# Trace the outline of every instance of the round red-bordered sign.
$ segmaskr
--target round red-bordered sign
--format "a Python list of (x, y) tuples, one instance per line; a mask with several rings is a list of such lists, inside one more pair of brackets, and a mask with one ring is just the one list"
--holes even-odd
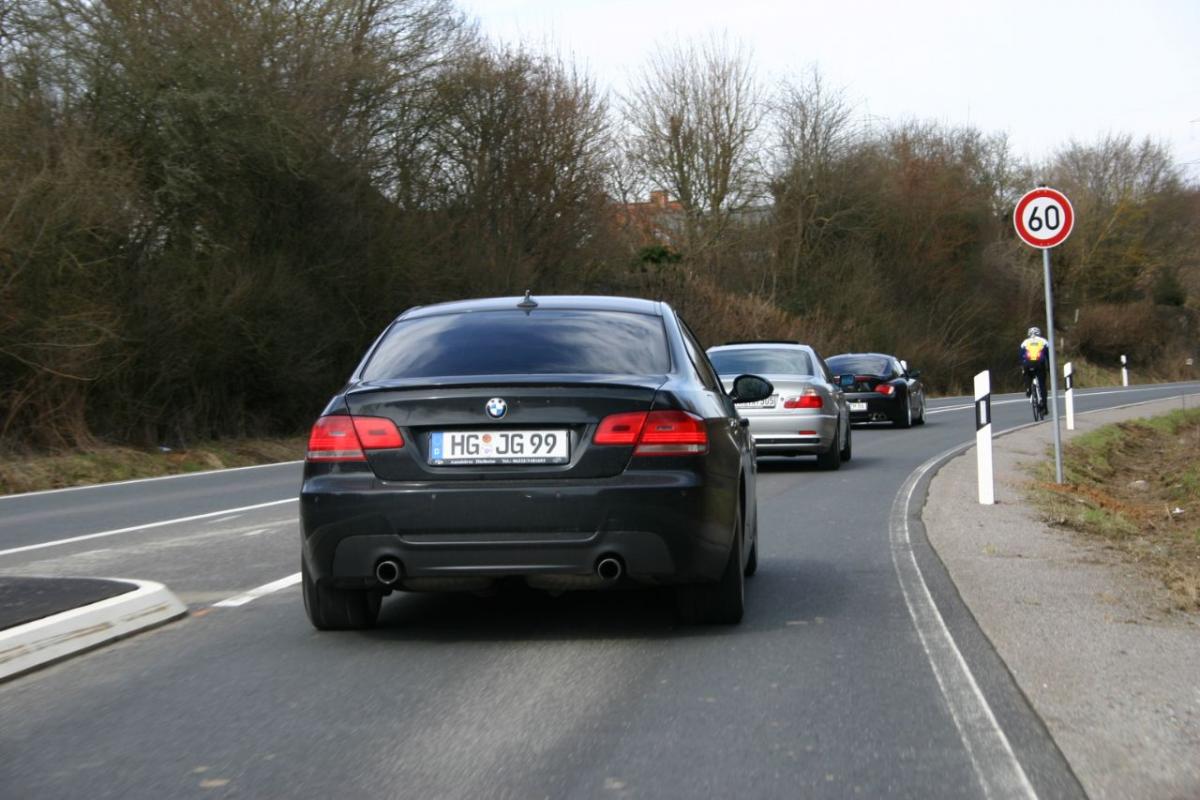
[(1019, 200), (1013, 213), (1014, 226), (1017, 233), (1024, 242), (1033, 247), (1041, 249), (1052, 248), (1063, 242), (1069, 235), (1073, 227), (1074, 219), (1073, 208), (1064, 194), (1054, 189), (1042, 187), (1028, 192)]

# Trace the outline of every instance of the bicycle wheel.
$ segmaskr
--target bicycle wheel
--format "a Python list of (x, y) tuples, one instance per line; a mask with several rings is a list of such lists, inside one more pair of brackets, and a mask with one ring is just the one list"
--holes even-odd
[(1035, 376), (1031, 382), (1030, 400), (1033, 414), (1034, 421), (1041, 421), (1045, 416), (1043, 408), (1042, 397), (1042, 390), (1039, 377)]

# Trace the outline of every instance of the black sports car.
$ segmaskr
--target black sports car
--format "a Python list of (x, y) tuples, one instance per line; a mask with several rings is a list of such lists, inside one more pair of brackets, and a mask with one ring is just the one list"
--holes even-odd
[(905, 362), (892, 355), (873, 353), (839, 354), (827, 359), (827, 364), (844, 392), (849, 407), (851, 422), (891, 421), (895, 426), (904, 428), (925, 423), (926, 397), (919, 370), (910, 369)]
[(420, 306), (404, 313), (386, 329), (311, 430), (300, 500), (303, 596), (309, 619), (319, 629), (368, 627), (375, 622), (383, 595), (392, 591), (483, 591), (498, 581), (514, 579), (549, 590), (600, 588), (622, 581), (675, 586), (680, 614), (687, 621), (735, 623), (743, 614), (743, 577), (756, 571), (758, 540), (754, 444), (733, 403), (762, 401), (774, 392), (768, 380), (741, 375), (727, 394), (699, 344), (675, 312), (665, 303), (610, 297), (526, 297)]

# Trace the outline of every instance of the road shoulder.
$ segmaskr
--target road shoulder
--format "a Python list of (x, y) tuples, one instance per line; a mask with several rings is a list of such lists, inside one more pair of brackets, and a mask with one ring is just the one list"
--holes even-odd
[[(1045, 458), (1053, 433), (1049, 425), (1040, 425), (995, 438), (996, 506), (978, 505), (974, 449), (948, 462), (932, 480), (923, 514), (928, 540), (944, 563), (961, 596), (1056, 741), (1090, 797), (1194, 797), (1200, 789), (1200, 672), (1200, 621), (1193, 615), (1163, 613), (1163, 592), (1151, 578), (1067, 531), (1051, 529), (1023, 502), (1022, 485), (1031, 479), (1023, 465)], [(1077, 434), (1118, 420), (1157, 415), (1181, 406), (1179, 398), (1077, 416)]]

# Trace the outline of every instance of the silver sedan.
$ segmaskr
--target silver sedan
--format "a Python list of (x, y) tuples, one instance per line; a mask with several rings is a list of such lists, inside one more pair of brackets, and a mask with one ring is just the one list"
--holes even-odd
[(816, 455), (819, 467), (834, 470), (851, 458), (851, 430), (848, 407), (843, 394), (823, 360), (812, 347), (798, 343), (770, 342), (749, 342), (712, 347), (707, 353), (728, 392), (738, 374), (751, 374), (763, 376), (775, 386), (774, 394), (761, 402), (737, 404), (738, 412), (747, 419), (759, 455)]

